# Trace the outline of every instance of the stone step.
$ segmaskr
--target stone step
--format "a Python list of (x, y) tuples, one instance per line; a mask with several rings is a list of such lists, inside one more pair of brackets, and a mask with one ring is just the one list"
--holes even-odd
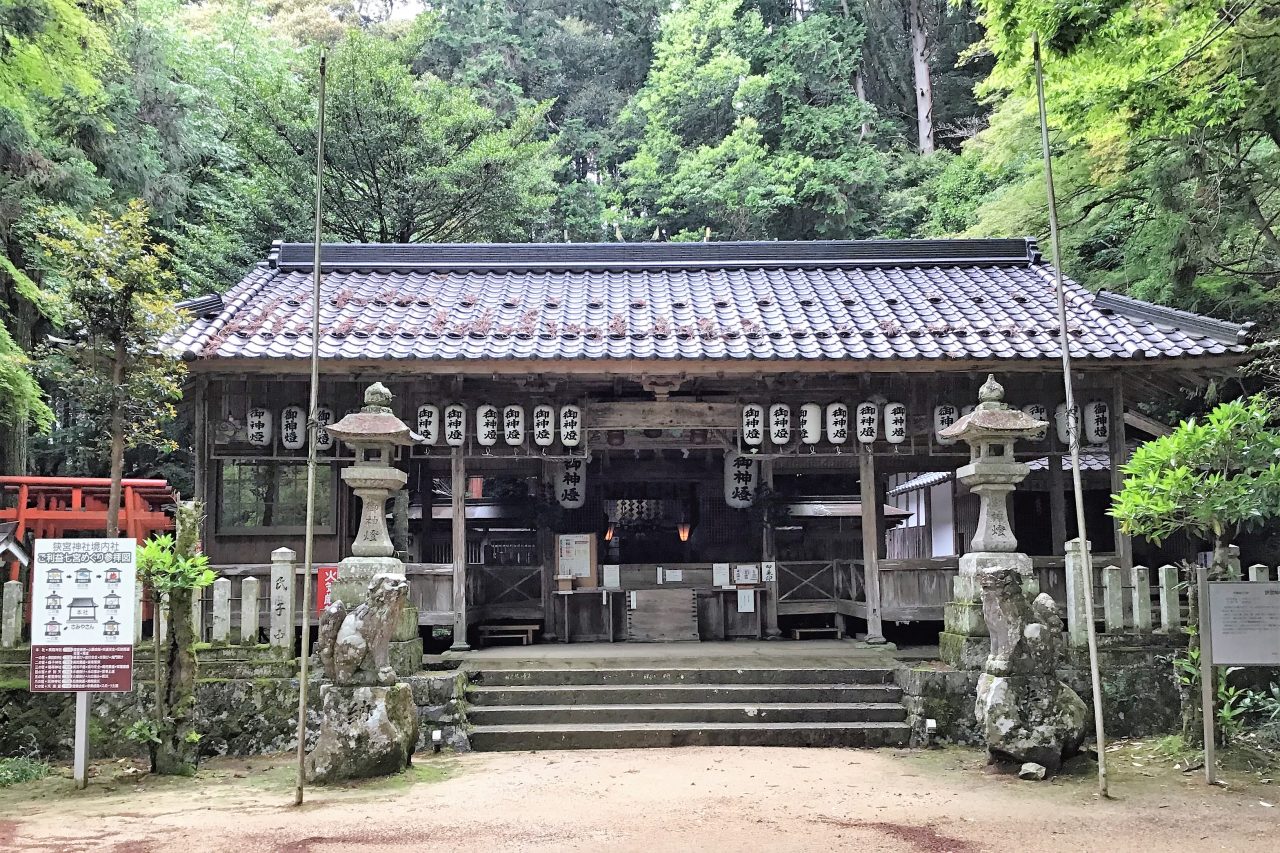
[(903, 721), (906, 716), (905, 707), (895, 702), (773, 702), (756, 704), (734, 703), (649, 703), (639, 704), (519, 705), (471, 707), (469, 721), (476, 726), (518, 726), (534, 724), (709, 723), (895, 722)]
[(695, 724), (665, 723), (544, 724), (481, 726), (471, 729), (470, 738), (473, 749), (480, 751), (616, 748), (653, 748), (683, 746), (878, 747), (906, 745), (911, 729), (905, 722), (812, 722), (808, 723), (717, 723)]
[(541, 685), (473, 686), (468, 690), (467, 699), (472, 706), (533, 705), (582, 705), (656, 703), (711, 703), (892, 702), (899, 701), (901, 693), (898, 687), (887, 684), (700, 684), (593, 684), (546, 686)]
[(740, 667), (694, 668), (667, 667), (657, 668), (605, 668), (583, 667), (555, 668), (522, 668), (479, 669), (477, 683), (487, 686), (539, 685), (544, 686), (603, 684), (810, 684), (881, 684), (893, 682), (893, 669), (888, 667), (831, 668), (827, 667)]

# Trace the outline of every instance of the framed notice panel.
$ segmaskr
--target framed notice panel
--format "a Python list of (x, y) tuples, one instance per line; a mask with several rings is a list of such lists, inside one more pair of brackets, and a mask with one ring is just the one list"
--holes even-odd
[(35, 542), (32, 593), (32, 649), (30, 688), (32, 692), (127, 692), (132, 690), (133, 642), (136, 613), (136, 540), (123, 539), (40, 539)]
[(1280, 582), (1215, 582), (1208, 584), (1209, 616), (1212, 656), (1212, 663), (1222, 665), (1280, 665)]

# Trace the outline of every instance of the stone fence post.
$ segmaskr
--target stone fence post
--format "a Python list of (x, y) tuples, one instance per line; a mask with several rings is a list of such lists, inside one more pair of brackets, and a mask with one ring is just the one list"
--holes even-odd
[(9, 648), (15, 647), (21, 639), (22, 631), (24, 594), (22, 582), (14, 580), (3, 583), (3, 589), (0, 595), (0, 647)]
[(1161, 626), (1157, 629), (1157, 633), (1170, 634), (1181, 630), (1182, 619), (1179, 589), (1180, 580), (1178, 567), (1173, 565), (1165, 564), (1158, 569), (1158, 580), (1160, 619)]
[(1087, 645), (1088, 632), (1086, 619), (1092, 618), (1092, 614), (1085, 614), (1084, 582), (1092, 583), (1092, 578), (1085, 579), (1085, 562), (1084, 549), (1091, 546), (1086, 542), (1082, 548), (1081, 540), (1077, 537), (1066, 542), (1065, 567), (1067, 625), (1069, 646), (1082, 647)]
[(1131, 569), (1132, 591), (1132, 604), (1133, 626), (1139, 633), (1150, 633), (1152, 628), (1151, 590), (1148, 569), (1144, 566), (1136, 565)]
[(231, 578), (222, 577), (214, 581), (213, 585), (211, 642), (225, 644), (229, 642), (231, 623)]
[(294, 590), (296, 553), (291, 549), (282, 547), (272, 552), (270, 603), (270, 645), (285, 652), (287, 657), (292, 655), (294, 644), (294, 619), (295, 607)]
[(258, 641), (258, 635), (260, 624), (260, 608), (259, 595), (260, 581), (255, 577), (250, 576), (242, 578), (240, 594), (241, 613), (240, 618), (240, 644), (245, 645), (256, 645)]

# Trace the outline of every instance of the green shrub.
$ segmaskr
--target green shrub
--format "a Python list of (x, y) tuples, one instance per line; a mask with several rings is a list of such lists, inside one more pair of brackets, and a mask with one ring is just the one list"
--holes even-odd
[(0, 788), (38, 780), (48, 775), (50, 769), (48, 764), (36, 759), (25, 757), (15, 757), (13, 758), (0, 758)]

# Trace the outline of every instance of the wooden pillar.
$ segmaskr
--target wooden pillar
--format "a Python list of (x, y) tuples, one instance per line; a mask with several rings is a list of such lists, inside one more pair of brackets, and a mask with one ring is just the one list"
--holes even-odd
[[(542, 567), (540, 584), (543, 614), (543, 637), (551, 642), (557, 639), (555, 612), (555, 582), (556, 542), (555, 533), (544, 524), (539, 526), (537, 537), (539, 556)], [(553, 479), (551, 467), (544, 459), (542, 463), (539, 481), (540, 500), (554, 501), (555, 497), (552, 485)]]
[(455, 448), (452, 453), (451, 467), (452, 547), (453, 566), (452, 601), (454, 616), (454, 626), (452, 651), (468, 651), (470, 647), (467, 642), (467, 564), (466, 519), (465, 515), (467, 483), (464, 460), (461, 448)]
[[(1061, 453), (1050, 453), (1047, 458), (1048, 470), (1049, 508), (1052, 544), (1052, 554), (1056, 556), (1065, 554), (1067, 509), (1063, 468), (1063, 457)], [(1051, 425), (1050, 430), (1055, 429)]]
[[(1124, 415), (1124, 375), (1118, 371), (1113, 374), (1112, 397), (1109, 408), (1109, 422), (1110, 490), (1113, 495), (1119, 493), (1123, 486), (1124, 477), (1121, 467), (1128, 462)], [(1119, 521), (1113, 518), (1113, 531), (1117, 561), (1122, 569), (1127, 573), (1133, 566), (1132, 540), (1130, 536), (1122, 531)]]
[(868, 624), (866, 642), (873, 644), (884, 643), (881, 616), (879, 565), (881, 534), (877, 501), (876, 475), (873, 455), (870, 446), (860, 445), (859, 450), (859, 470), (865, 594)]
[[(766, 637), (775, 638), (781, 634), (778, 625), (778, 588), (776, 569), (771, 580), (766, 582), (765, 620), (764, 631)], [(767, 516), (762, 527), (762, 559), (766, 561), (776, 561), (775, 537), (773, 526)], [(761, 484), (771, 496), (774, 484), (773, 469), (773, 460), (766, 458), (760, 464)]]

